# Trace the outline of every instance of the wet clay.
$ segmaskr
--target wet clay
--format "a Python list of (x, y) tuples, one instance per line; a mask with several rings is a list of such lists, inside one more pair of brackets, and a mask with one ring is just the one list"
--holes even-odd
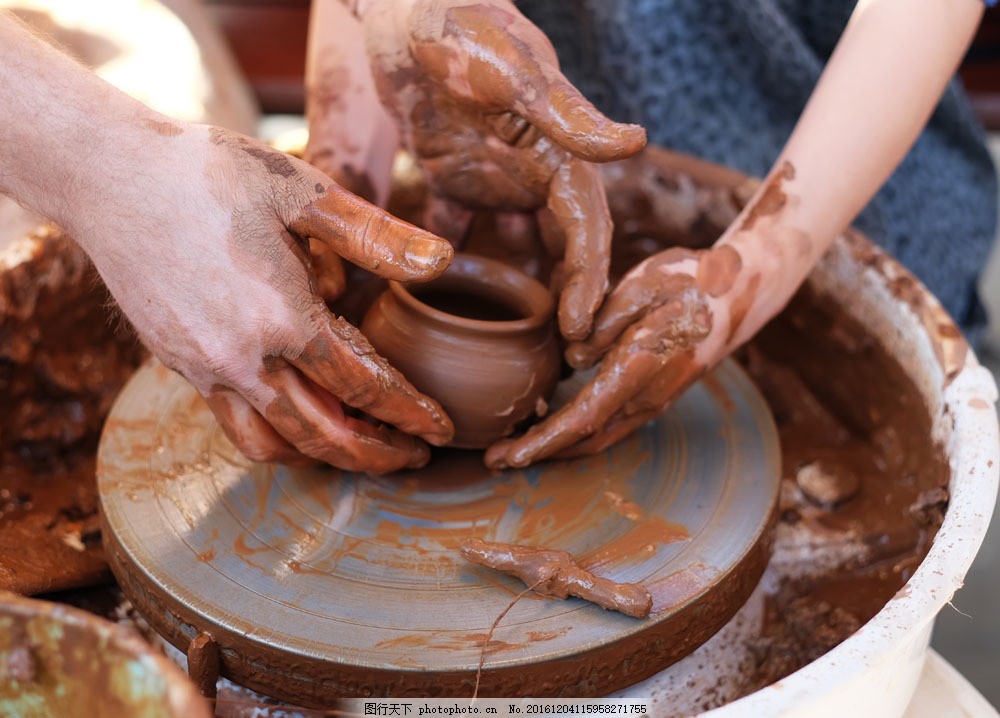
[(931, 421), (918, 389), (884, 348), (857, 322), (806, 286), (784, 311), (763, 330), (739, 356), (770, 404), (781, 438), (784, 479), (777, 536), (814, 535), (827, 543), (853, 545), (842, 565), (786, 579), (768, 601), (765, 626), (753, 647), (757, 665), (747, 681), (747, 693), (776, 681), (836, 646), (876, 614), (904, 585), (927, 553), (947, 507), (949, 470), (940, 447), (931, 442)]
[(192, 639), (187, 651), (188, 673), (201, 695), (213, 699), (217, 694), (217, 684), (220, 673), (220, 649), (218, 645), (207, 632), (201, 632)]
[(30, 594), (92, 583), (108, 576), (101, 548), (94, 471), (94, 455), (102, 422), (121, 386), (137, 365), (144, 352), (108, 303), (110, 298), (81, 250), (59, 231), (50, 226), (9, 246), (0, 256), (0, 393), (6, 398), (0, 405), (0, 463), (3, 467), (0, 483), (0, 588)]
[(561, 363), (552, 318), (553, 300), (544, 286), (513, 268), (490, 259), (460, 254), (442, 277), (425, 285), (392, 284), (366, 315), (361, 327), (374, 349), (400, 371), (417, 390), (437, 400), (454, 423), (456, 432), (450, 446), (481, 449), (511, 432), (536, 411), (539, 401), (547, 402), (555, 388)]
[(516, 576), (537, 593), (562, 599), (572, 596), (577, 596), (609, 610), (617, 611), (636, 618), (648, 617), (652, 604), (652, 598), (648, 590), (640, 584), (615, 582), (595, 575), (579, 566), (568, 552), (484, 541), (477, 539), (468, 539), (461, 544), (460, 551), (464, 559)]

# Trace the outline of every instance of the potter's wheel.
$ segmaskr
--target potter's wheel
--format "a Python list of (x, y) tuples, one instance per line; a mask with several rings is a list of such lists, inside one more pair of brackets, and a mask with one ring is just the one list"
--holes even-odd
[[(208, 631), (222, 647), (223, 672), (239, 683), (300, 704), (326, 705), (343, 695), (471, 695), (483, 642), (492, 622), (524, 586), (517, 580), (462, 561), (455, 547), (467, 536), (567, 550), (597, 575), (646, 585), (655, 600), (651, 617), (639, 621), (572, 598), (564, 602), (529, 594), (513, 607), (496, 630), (486, 652), (480, 695), (599, 695), (636, 682), (686, 655), (722, 626), (754, 588), (766, 561), (779, 480), (779, 453), (775, 430), (763, 399), (736, 364), (729, 361), (684, 394), (666, 414), (599, 456), (492, 474), (480, 466), (480, 453), (456, 452), (439, 456), (423, 471), (376, 479), (327, 469), (302, 470), (249, 463), (231, 446), (202, 400), (183, 379), (159, 365), (143, 367), (125, 388), (108, 419), (100, 447), (98, 473), (109, 559), (123, 589), (153, 626), (182, 650), (199, 631)], [(573, 379), (559, 389), (574, 391)]]

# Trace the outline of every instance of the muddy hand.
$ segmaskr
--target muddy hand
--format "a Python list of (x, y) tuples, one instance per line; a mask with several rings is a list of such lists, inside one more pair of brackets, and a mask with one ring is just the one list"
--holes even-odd
[(551, 456), (564, 457), (594, 453), (620, 440), (640, 425), (660, 414), (691, 383), (748, 339), (786, 304), (828, 246), (796, 226), (796, 212), (801, 205), (795, 170), (788, 161), (779, 162), (742, 211), (712, 248), (705, 250), (671, 248), (647, 258), (628, 273), (611, 294), (596, 317), (593, 333), (586, 341), (570, 344), (565, 356), (576, 369), (601, 362), (593, 379), (565, 406), (518, 438), (501, 440), (486, 451), (486, 463), (493, 468), (520, 467)]
[(760, 278), (748, 281), (741, 269), (741, 256), (732, 245), (717, 246), (709, 250), (670, 249), (652, 256), (632, 270), (610, 296), (597, 316), (592, 336), (586, 342), (571, 344), (566, 357), (575, 368), (587, 367), (604, 356), (595, 376), (570, 403), (519, 438), (502, 440), (487, 450), (486, 463), (493, 468), (521, 467), (550, 456), (565, 457), (596, 452), (614, 443), (662, 411), (713, 362), (737, 332)]
[[(344, 190), (315, 168), (241, 135), (216, 128), (179, 124), (150, 133), (149, 143), (162, 161), (162, 174), (136, 188), (136, 197), (127, 199), (133, 236), (146, 236), (140, 250), (122, 251), (121, 244), (94, 257), (110, 288), (150, 349), (166, 364), (183, 374), (206, 398), (228, 436), (249, 457), (256, 460), (295, 460), (307, 457), (347, 469), (383, 472), (423, 464), (430, 453), (418, 436), (437, 445), (451, 440), (452, 424), (437, 403), (419, 393), (373, 349), (355, 327), (330, 314), (314, 290), (309, 264), (308, 241), (320, 241), (333, 253), (382, 276), (402, 280), (426, 280), (442, 274), (454, 253), (448, 243), (393, 217)], [(344, 413), (343, 403), (383, 423), (377, 425)]]
[(510, 212), (545, 212), (545, 245), (565, 262), (565, 282), (560, 301), (559, 320), (562, 333), (570, 339), (585, 339), (607, 287), (611, 224), (602, 186), (593, 163), (625, 158), (640, 150), (646, 141), (641, 127), (614, 123), (594, 108), (560, 73), (555, 52), (545, 35), (518, 12), (509, 0), (489, 0), (471, 4), (466, 0), (373, 0), (364, 19), (378, 94), (399, 122), (404, 141), (421, 165), (432, 192), (427, 227), (457, 242), (464, 236), (474, 208)]

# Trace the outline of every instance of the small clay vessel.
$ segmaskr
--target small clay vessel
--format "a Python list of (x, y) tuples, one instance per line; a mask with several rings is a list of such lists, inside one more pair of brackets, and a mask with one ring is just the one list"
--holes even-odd
[(554, 301), (548, 289), (525, 273), (496, 260), (460, 253), (440, 279), (424, 284), (403, 284), (393, 281), (366, 314), (361, 328), (376, 350), (399, 370), (418, 390), (437, 400), (452, 419), (456, 430), (451, 446), (462, 448), (483, 448), (514, 431), (515, 427), (547, 403), (558, 380), (560, 360), (554, 325)]

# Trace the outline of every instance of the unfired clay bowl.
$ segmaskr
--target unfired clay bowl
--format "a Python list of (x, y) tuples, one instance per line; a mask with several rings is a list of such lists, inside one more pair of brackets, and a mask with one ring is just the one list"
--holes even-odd
[(467, 254), (457, 256), (443, 277), (423, 285), (405, 285), (393, 281), (365, 316), (361, 329), (374, 347), (420, 391), (439, 401), (456, 426), (452, 447), (483, 448), (514, 431), (523, 420), (543, 410), (557, 383), (560, 361), (553, 320), (554, 302), (548, 290), (533, 278), (497, 260)]
[(14, 594), (0, 592), (0, 715), (42, 718), (71, 718), (85, 715), (92, 718), (208, 718), (212, 711), (178, 668), (132, 632), (85, 612), (62, 605), (19, 597)]

